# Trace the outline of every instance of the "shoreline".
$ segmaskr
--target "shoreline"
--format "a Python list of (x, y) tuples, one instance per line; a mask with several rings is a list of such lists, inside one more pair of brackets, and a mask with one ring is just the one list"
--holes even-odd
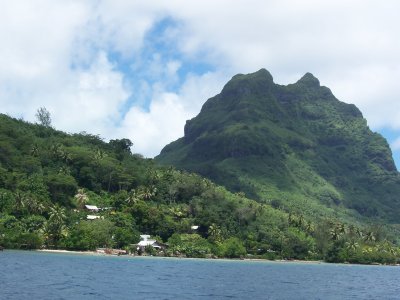
[[(285, 263), (312, 264), (329, 264), (326, 262), (318, 260), (314, 261), (310, 260), (271, 260), (259, 258), (242, 258), (244, 259), (236, 258), (203, 258), (189, 257), (167, 256), (159, 256), (137, 255), (127, 254), (125, 255), (120, 255), (121, 257), (138, 258), (158, 258), (163, 259), (190, 260), (221, 261), (226, 261), (249, 262), (262, 262)], [(96, 251), (80, 251), (57, 249), (37, 249), (32, 251), (47, 253), (60, 254), (74, 254), (81, 255), (100, 256), (115, 257), (119, 257), (119, 255), (113, 254), (100, 253)]]
[[(232, 261), (255, 262), (266, 262), (289, 263), (317, 264), (322, 264), (327, 262), (322, 261), (302, 260), (271, 260), (259, 258), (242, 258), (244, 259), (236, 258), (202, 258), (190, 257), (168, 256), (160, 256), (138, 255), (127, 254), (125, 255), (120, 255), (122, 257), (137, 258), (152, 258), (173, 259), (182, 260), (180, 259), (197, 260), (204, 260), (211, 261), (215, 260), (222, 261)], [(119, 255), (113, 254), (100, 253), (96, 251), (77, 251), (73, 250), (53, 249), (36, 249), (34, 250), (21, 250), (24, 251), (31, 251), (48, 253), (59, 254), (77, 254), (81, 255), (102, 256), (118, 257)]]
[(274, 263), (293, 264), (318, 265), (325, 264), (349, 266), (394, 266), (400, 266), (400, 264), (368, 264), (346, 263), (331, 263), (319, 260), (271, 260), (259, 258), (242, 258), (244, 259), (236, 258), (201, 258), (189, 257), (167, 256), (162, 256), (134, 255), (130, 254), (122, 255), (111, 254), (101, 253), (94, 251), (77, 251), (73, 250), (53, 249), (40, 249), (28, 250), (6, 249), (13, 251), (31, 251), (40, 253), (59, 254), (66, 254), (81, 255), (90, 256), (113, 257), (138, 258), (149, 259), (163, 259), (186, 260), (193, 260), (216, 261), (239, 262), (255, 262)]
[[(104, 255), (102, 254), (95, 251), (76, 251), (72, 250), (54, 249), (36, 249), (32, 251), (39, 252), (61, 254), (73, 254), (88, 255), (92, 255), (99, 256)], [(31, 251), (29, 250), (28, 250), (26, 251)]]

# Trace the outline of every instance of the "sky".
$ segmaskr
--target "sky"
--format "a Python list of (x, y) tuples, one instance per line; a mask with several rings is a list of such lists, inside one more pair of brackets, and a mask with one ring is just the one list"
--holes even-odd
[(106, 141), (117, 138), (130, 138), (133, 143), (133, 152), (149, 157), (156, 156), (165, 145), (182, 136), (185, 122), (197, 115), (206, 100), (219, 93), (226, 82), (237, 73), (251, 73), (263, 68), (269, 70), (277, 84), (294, 83), (308, 71), (315, 75), (324, 86), (328, 86), (339, 100), (357, 105), (367, 120), (371, 129), (384, 135), (391, 146), (396, 164), (400, 166), (400, 38), (400, 2), (396, 0), (375, 1), (371, 0), (304, 0), (300, 1), (278, 0), (203, 0), (199, 1), (105, 0), (0, 0), (0, 112), (32, 122), (39, 107), (46, 107), (51, 114), (53, 127), (72, 133), (84, 131), (99, 135)]

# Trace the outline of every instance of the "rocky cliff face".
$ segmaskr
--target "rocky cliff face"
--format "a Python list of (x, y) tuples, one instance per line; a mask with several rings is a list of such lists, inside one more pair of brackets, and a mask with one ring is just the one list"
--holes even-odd
[(166, 146), (156, 160), (162, 164), (171, 164), (183, 169), (197, 172), (212, 179), (234, 191), (241, 191), (261, 202), (266, 202), (292, 210), (321, 215), (337, 212), (381, 218), (396, 222), (400, 219), (400, 180), (387, 142), (383, 137), (369, 129), (366, 121), (355, 105), (339, 102), (327, 87), (320, 86), (318, 79), (308, 72), (297, 83), (284, 86), (275, 84), (271, 75), (267, 70), (262, 69), (255, 73), (235, 76), (226, 84), (221, 93), (210, 99), (204, 104), (199, 115), (186, 123), (184, 137)]

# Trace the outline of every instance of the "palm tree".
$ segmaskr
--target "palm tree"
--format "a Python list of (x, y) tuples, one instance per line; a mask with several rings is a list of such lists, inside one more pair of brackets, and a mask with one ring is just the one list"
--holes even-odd
[(30, 152), (32, 156), (38, 156), (39, 154), (39, 148), (37, 144), (34, 144), (32, 147)]
[(364, 238), (365, 242), (371, 242), (371, 243), (375, 241), (376, 239), (374, 233), (375, 232), (369, 231), (365, 234), (365, 237)]
[(45, 210), (46, 209), (43, 203), (37, 198), (31, 195), (29, 197), (28, 195), (25, 199), (26, 206), (29, 212), (33, 214), (42, 214)]
[(222, 241), (222, 232), (219, 226), (213, 223), (213, 224), (210, 225), (208, 230), (208, 234), (214, 242), (218, 243)]
[(290, 211), (288, 215), (288, 220), (289, 226), (293, 225), (294, 223), (294, 217)]
[(52, 144), (50, 147), (51, 154), (55, 157), (57, 157), (57, 159), (59, 155), (61, 150), (62, 145), (58, 143), (56, 144)]
[(307, 221), (305, 226), (305, 230), (309, 233), (313, 233), (314, 231), (315, 230), (313, 225), (311, 221)]
[(168, 187), (167, 194), (167, 198), (169, 202), (170, 206), (172, 204), (170, 203), (175, 203), (176, 197), (178, 193), (178, 190), (176, 186), (175, 185), (171, 185)]
[(50, 216), (48, 221), (45, 226), (44, 231), (44, 235), (45, 235), (48, 242), (53, 243), (54, 246), (57, 247), (58, 242), (62, 236), (66, 234), (65, 229), (66, 212), (65, 208), (64, 208), (57, 205), (50, 207), (50, 211), (49, 214)]
[(70, 170), (67, 166), (61, 166), (58, 172), (59, 174), (70, 175), (71, 171)]
[(339, 228), (336, 226), (334, 226), (334, 227), (330, 229), (330, 233), (331, 239), (335, 241), (340, 239), (341, 234)]
[(128, 205), (135, 204), (140, 200), (140, 196), (135, 189), (130, 189), (132, 190), (128, 193), (128, 197), (125, 200), (125, 201)]
[(348, 233), (351, 238), (354, 238), (355, 237), (357, 233), (357, 230), (356, 225), (355, 227), (352, 223), (351, 225), (349, 225), (348, 229)]
[(153, 197), (154, 197), (157, 191), (157, 188), (153, 186), (149, 186), (141, 189), (141, 194), (140, 194), (143, 200), (149, 200)]
[(304, 217), (301, 213), (298, 219), (298, 227), (301, 228), (303, 226), (304, 222)]
[(185, 217), (185, 212), (183, 208), (179, 206), (177, 207), (173, 207), (168, 210), (173, 214), (173, 215), (177, 220), (178, 218), (178, 220), (184, 217)]
[(72, 159), (72, 157), (70, 153), (63, 149), (61, 149), (59, 156), (65, 163), (69, 163)]
[(352, 251), (353, 252), (357, 250), (359, 246), (359, 244), (355, 241), (353, 240), (349, 242), (346, 242), (346, 248), (348, 251)]
[(107, 156), (107, 155), (102, 149), (98, 148), (97, 148), (95, 152), (94, 157), (95, 161), (98, 162), (102, 160), (103, 158)]
[(18, 212), (22, 212), (26, 205), (26, 200), (25, 196), (22, 192), (18, 191), (17, 191), (14, 196), (14, 201), (15, 199), (14, 206), (14, 210)]
[(364, 255), (365, 254), (368, 254), (373, 252), (373, 248), (371, 247), (364, 247), (362, 251)]
[(85, 204), (86, 204), (89, 199), (87, 195), (84, 190), (85, 189), (78, 189), (78, 191), (76, 195), (74, 197), (77, 201), (79, 207), (83, 208)]
[(57, 224), (58, 226), (62, 226), (64, 223), (66, 219), (66, 209), (60, 206), (56, 205), (51, 207), (50, 206), (50, 210), (49, 215), (50, 215), (49, 220), (50, 221), (54, 224)]
[(160, 171), (156, 170), (148, 169), (147, 172), (147, 176), (149, 179), (151, 183), (152, 184), (153, 184), (157, 183), (159, 179), (160, 179), (162, 175)]
[(345, 224), (341, 223), (337, 223), (336, 225), (338, 229), (338, 230), (340, 233), (342, 235), (346, 233), (346, 228)]
[(358, 237), (363, 238), (364, 234), (357, 226), (355, 232)]

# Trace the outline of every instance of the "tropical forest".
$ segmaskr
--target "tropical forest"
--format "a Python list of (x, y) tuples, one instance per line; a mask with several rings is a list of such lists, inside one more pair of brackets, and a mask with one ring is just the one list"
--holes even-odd
[[(156, 158), (146, 158), (135, 152), (135, 142), (128, 139), (114, 139), (106, 141), (95, 133), (65, 133), (53, 127), (50, 114), (45, 107), (38, 108), (35, 123), (0, 114), (0, 247), (8, 249), (59, 249), (81, 251), (94, 251), (98, 248), (123, 249), (132, 254), (185, 257), (287, 260), (311, 260), (371, 264), (396, 264), (400, 262), (400, 199), (400, 176), (394, 164), (389, 145), (382, 136), (371, 131), (357, 107), (338, 101), (327, 87), (320, 86), (318, 79), (308, 73), (297, 82), (286, 86), (275, 84), (270, 73), (263, 69), (251, 74), (234, 76), (216, 96), (209, 99), (196, 117), (186, 123), (184, 137), (166, 146)], [(144, 253), (138, 253), (136, 246), (144, 233), (166, 246), (162, 251), (147, 246)], [(87, 209), (91, 206), (99, 208), (95, 213)]]

